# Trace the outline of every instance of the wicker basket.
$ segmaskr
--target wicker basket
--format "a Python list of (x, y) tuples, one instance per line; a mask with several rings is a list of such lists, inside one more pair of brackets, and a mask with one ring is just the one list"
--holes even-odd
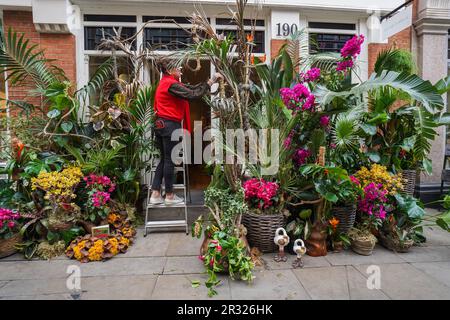
[(347, 234), (348, 232), (353, 226), (355, 222), (357, 209), (356, 204), (352, 204), (354, 205), (343, 206), (333, 207), (331, 212), (333, 216), (337, 218), (339, 220), (338, 229), (339, 233)]
[(247, 239), (251, 247), (257, 247), (260, 251), (264, 253), (269, 253), (274, 252), (278, 249), (274, 242), (275, 233), (278, 228), (285, 226), (285, 216), (281, 214), (273, 215), (264, 215), (249, 213), (244, 213), (242, 222), (247, 229)]
[(416, 183), (417, 175), (417, 171), (415, 170), (403, 170), (402, 173), (402, 178), (404, 179), (403, 188), (404, 193), (411, 196), (414, 196)]
[(22, 238), (21, 234), (17, 233), (12, 237), (8, 239), (0, 239), (0, 258), (8, 257), (9, 256), (17, 252), (17, 250), (15, 247), (16, 244), (21, 242)]
[(52, 232), (62, 232), (70, 230), (74, 225), (73, 223), (67, 222), (54, 222), (48, 224), (48, 230)]
[(384, 247), (395, 252), (402, 253), (407, 253), (414, 244), (414, 240), (407, 240), (402, 243), (397, 239), (391, 237), (384, 232), (380, 232), (379, 235), (380, 244)]

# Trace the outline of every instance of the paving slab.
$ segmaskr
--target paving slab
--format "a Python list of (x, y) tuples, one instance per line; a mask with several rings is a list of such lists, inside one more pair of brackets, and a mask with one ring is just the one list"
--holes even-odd
[(430, 276), (434, 278), (437, 281), (444, 284), (450, 288), (450, 262), (427, 262), (423, 263), (412, 263), (413, 266), (418, 269)]
[(144, 275), (153, 275), (162, 274), (167, 258), (165, 257), (149, 257), (147, 258), (113, 258), (104, 262), (92, 262), (83, 264), (76, 262), (73, 264), (80, 266), (81, 270), (81, 277), (106, 276), (121, 276)]
[(37, 295), (60, 294), (70, 294), (70, 292), (67, 288), (66, 282), (66, 278), (58, 278), (60, 279), (30, 280), (17, 280), (9, 281), (7, 284), (0, 288), (0, 297), (7, 297), (24, 295), (28, 295), (32, 296)]
[(408, 253), (399, 253), (398, 255), (403, 261), (408, 262), (435, 262), (450, 261), (450, 247), (444, 246), (435, 246), (433, 247), (412, 247)]
[(352, 249), (345, 250), (339, 253), (329, 253), (325, 258), (331, 265), (335, 266), (354, 265), (370, 264), (379, 263), (377, 264), (386, 263), (404, 263), (404, 260), (400, 259), (398, 255), (393, 252), (378, 245), (374, 248), (372, 256), (366, 256), (360, 255), (351, 250)]
[(167, 257), (167, 261), (164, 269), (163, 274), (187, 274), (204, 273), (205, 269), (203, 264), (197, 257), (193, 256), (183, 256), (181, 257)]
[(167, 233), (160, 233), (154, 232), (150, 233), (144, 238), (143, 236), (144, 232), (142, 228), (137, 229), (137, 233), (133, 245), (128, 249), (126, 253), (121, 255), (117, 255), (116, 257), (121, 258), (140, 257), (161, 256), (165, 256), (170, 240), (171, 234)]
[(45, 261), (41, 260), (35, 261), (8, 261), (0, 263), (0, 280), (19, 280), (40, 279), (63, 278), (67, 278), (67, 267), (74, 264), (81, 264), (74, 260), (64, 259), (66, 260), (57, 260)]
[[(293, 269), (292, 262), (296, 260), (296, 255), (288, 255), (288, 262), (275, 262), (273, 258), (277, 254), (273, 253), (274, 254), (264, 254), (262, 257), (265, 264), (265, 268), (268, 270), (286, 270)], [(302, 259), (304, 263), (304, 268), (319, 267), (326, 267), (331, 266), (329, 262), (323, 257), (316, 257), (304, 256)]]
[(427, 227), (425, 228), (424, 229), (424, 234), (427, 240), (424, 246), (450, 246), (450, 233), (445, 231), (438, 227)]
[(311, 297), (314, 300), (322, 299), (339, 300), (348, 300), (350, 296), (348, 285), (346, 266), (338, 266), (336, 267), (314, 268), (295, 269), (293, 272)]
[(367, 278), (361, 274), (359, 270), (352, 266), (345, 266), (346, 270), (348, 282), (348, 286), (351, 300), (386, 300), (390, 299), (382, 290), (376, 289), (369, 289), (367, 282)]
[[(152, 294), (152, 299), (165, 300), (200, 300), (209, 299), (207, 293), (207, 289), (204, 284), (207, 277), (205, 274), (193, 274), (189, 275), (159, 275), (155, 287)], [(224, 276), (219, 276), (219, 278), (222, 282), (215, 288), (219, 295), (214, 296), (213, 299), (226, 300), (231, 299), (229, 281), (228, 277)], [(200, 286), (196, 288), (192, 288), (192, 281), (200, 281)]]
[(85, 277), (81, 279), (81, 286), (82, 292), (80, 298), (82, 300), (93, 300), (97, 299), (104, 300), (143, 300), (150, 299), (157, 279), (157, 275), (141, 275), (137, 276), (118, 276), (96, 277)]
[(232, 300), (271, 300), (310, 300), (311, 298), (292, 272), (291, 270), (276, 270), (272, 271), (265, 271), (255, 272), (255, 278), (251, 284), (243, 281), (230, 281), (231, 294)]
[[(391, 264), (379, 265), (381, 278), (381, 290), (392, 299), (407, 300), (433, 300), (450, 299), (450, 288), (437, 281), (432, 277), (417, 269), (409, 264), (406, 263), (402, 264)], [(368, 266), (360, 265), (355, 267), (362, 273), (365, 274)]]
[(74, 300), (70, 294), (41, 294), (39, 295), (24, 295), (9, 297), (0, 297), (0, 300)]
[(204, 239), (193, 238), (191, 235), (187, 235), (184, 233), (170, 233), (170, 239), (168, 247), (166, 254), (168, 256), (198, 256), (200, 252), (200, 248)]

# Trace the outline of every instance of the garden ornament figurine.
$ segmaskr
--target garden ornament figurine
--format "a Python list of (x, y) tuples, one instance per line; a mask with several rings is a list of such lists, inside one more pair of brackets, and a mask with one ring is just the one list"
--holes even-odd
[(287, 258), (284, 251), (284, 247), (289, 244), (290, 240), (289, 236), (287, 234), (286, 230), (283, 228), (278, 228), (276, 231), (274, 239), (274, 243), (279, 246), (279, 251), (277, 255), (273, 259), (277, 262), (282, 262), (280, 261), (286, 262)]
[(293, 250), (297, 255), (297, 257), (295, 261), (294, 261), (292, 265), (294, 269), (299, 268), (303, 268), (304, 264), (302, 260), (302, 256), (306, 253), (307, 249), (303, 241), (304, 240), (299, 239), (295, 240)]

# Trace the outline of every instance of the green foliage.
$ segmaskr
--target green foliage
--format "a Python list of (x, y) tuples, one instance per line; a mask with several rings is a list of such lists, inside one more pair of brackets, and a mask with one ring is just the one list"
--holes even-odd
[(251, 259), (247, 254), (245, 245), (239, 238), (220, 231), (213, 234), (206, 253), (202, 258), (209, 278), (206, 280), (205, 284), (208, 289), (208, 296), (211, 297), (217, 294), (215, 288), (220, 282), (217, 277), (217, 273), (227, 272), (233, 281), (237, 277), (242, 280), (250, 282), (254, 279), (252, 272), (254, 265)]
[(413, 59), (411, 52), (401, 49), (387, 49), (380, 52), (377, 59), (374, 67), (374, 71), (379, 75), (385, 70), (393, 71), (401, 73), (412, 74), (415, 70)]
[(6, 79), (10, 81), (11, 84), (15, 85), (19, 84), (28, 79), (34, 82), (37, 87), (41, 89), (46, 89), (49, 85), (58, 81), (58, 77), (64, 78), (63, 73), (53, 65), (49, 65), (50, 60), (43, 58), (43, 51), (36, 51), (38, 44), (30, 45), (29, 39), (24, 40), (24, 34), (20, 35), (9, 28), (6, 37), (2, 34), (2, 38), (0, 48), (0, 71), (8, 74)]

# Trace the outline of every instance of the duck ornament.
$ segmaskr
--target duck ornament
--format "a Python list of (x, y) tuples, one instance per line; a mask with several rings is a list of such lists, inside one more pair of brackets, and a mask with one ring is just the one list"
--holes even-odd
[(285, 254), (284, 247), (288, 245), (290, 241), (290, 239), (285, 229), (283, 228), (278, 228), (276, 231), (274, 239), (274, 243), (279, 247), (279, 251), (277, 255), (273, 259), (277, 262), (285, 262), (287, 261), (287, 257)]
[(304, 264), (302, 260), (302, 256), (306, 253), (307, 250), (303, 240), (299, 239), (296, 239), (294, 243), (293, 250), (297, 255), (297, 256), (296, 260), (292, 263), (293, 268), (303, 268)]

